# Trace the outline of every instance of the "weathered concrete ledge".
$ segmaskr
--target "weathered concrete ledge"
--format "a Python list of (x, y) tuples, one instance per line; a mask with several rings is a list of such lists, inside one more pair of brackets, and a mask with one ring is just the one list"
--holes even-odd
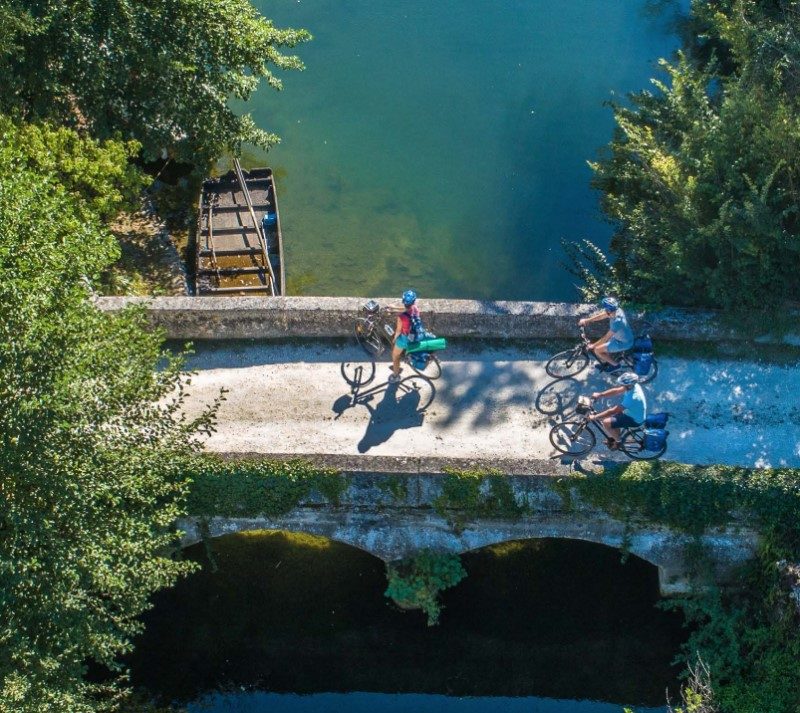
[(575, 467), (563, 464), (559, 459), (509, 458), (471, 458), (428, 456), (384, 456), (311, 453), (286, 453), (236, 452), (232, 453), (215, 453), (214, 455), (224, 460), (270, 460), (281, 462), (300, 460), (320, 468), (330, 468), (348, 475), (368, 474), (445, 475), (449, 470), (490, 472), (497, 471), (505, 475), (514, 476), (518, 475), (556, 478), (568, 476), (581, 466), (579, 461)]
[[(695, 541), (692, 537), (649, 522), (623, 522), (581, 499), (573, 492), (568, 504), (554, 486), (554, 481), (570, 472), (568, 467), (551, 461), (522, 460), (482, 461), (464, 459), (318, 456), (301, 456), (317, 465), (339, 468), (348, 483), (337, 504), (328, 503), (320, 494), (312, 493), (288, 513), (278, 516), (240, 516), (231, 511), (210, 518), (188, 517), (177, 524), (184, 533), (183, 545), (198, 543), (204, 535), (214, 537), (255, 529), (274, 529), (317, 534), (358, 547), (388, 562), (402, 558), (426, 548), (459, 553), (508, 541), (542, 538), (579, 539), (628, 551), (658, 567), (660, 589), (664, 596), (687, 593), (691, 587), (685, 555), (687, 545)], [(440, 514), (433, 505), (442, 494), (443, 470), (450, 467), (460, 469), (493, 468), (505, 475), (516, 503), (526, 506), (524, 514), (517, 518), (472, 516), (457, 510)], [(758, 540), (756, 533), (733, 521), (729, 526), (711, 530), (702, 538), (718, 583), (728, 583), (737, 566), (753, 557)], [(273, 454), (277, 461), (299, 456)], [(459, 528), (452, 523), (464, 520)]]
[[(271, 339), (291, 337), (328, 338), (352, 336), (354, 320), (360, 315), (364, 297), (98, 297), (95, 302), (101, 310), (112, 312), (133, 304), (144, 306), (153, 325), (163, 328), (170, 339), (229, 339), (248, 338)], [(576, 338), (576, 321), (597, 309), (593, 305), (565, 303), (431, 299), (423, 302), (425, 321), (430, 330), (451, 338), (523, 339)], [(724, 325), (717, 312), (669, 309), (648, 316), (654, 337), (667, 340), (703, 341), (716, 340), (738, 340), (746, 338)], [(383, 298), (379, 302), (388, 303), (394, 300)]]

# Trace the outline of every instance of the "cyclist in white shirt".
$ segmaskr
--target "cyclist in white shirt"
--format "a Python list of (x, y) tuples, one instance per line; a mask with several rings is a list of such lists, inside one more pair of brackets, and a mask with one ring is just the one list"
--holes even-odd
[(588, 346), (595, 354), (600, 362), (597, 367), (604, 371), (612, 371), (619, 367), (619, 354), (633, 347), (634, 341), (634, 336), (624, 311), (615, 298), (606, 296), (599, 302), (602, 309), (589, 317), (579, 320), (578, 324), (582, 327), (590, 323), (607, 319), (609, 320), (609, 330), (604, 336)]
[(636, 428), (643, 424), (647, 416), (647, 405), (644, 392), (639, 383), (639, 378), (634, 372), (626, 372), (619, 376), (616, 386), (601, 392), (595, 392), (590, 396), (594, 400), (622, 395), (621, 402), (602, 411), (591, 415), (589, 419), (600, 421), (609, 438), (608, 446), (615, 449), (620, 439), (622, 428)]

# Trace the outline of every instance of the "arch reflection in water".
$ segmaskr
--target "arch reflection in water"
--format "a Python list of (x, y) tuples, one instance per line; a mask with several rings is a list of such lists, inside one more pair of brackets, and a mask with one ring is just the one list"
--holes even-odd
[[(463, 555), (468, 578), (443, 596), (444, 610), (439, 627), (427, 628), (421, 612), (400, 612), (383, 596), (386, 586), (383, 562), (359, 550), (315, 536), (266, 531), (227, 536), (210, 542), (220, 571), (207, 567), (157, 598), (131, 664), (135, 684), (148, 689), (162, 701), (197, 702), (209, 695), (231, 691), (322, 693), (360, 691), (446, 694), (450, 696), (502, 696), (597, 700), (659, 707), (675, 675), (669, 664), (682, 640), (679, 617), (653, 608), (658, 599), (656, 568), (632, 557), (623, 565), (617, 550), (584, 542), (549, 540), (504, 543)], [(203, 546), (188, 548), (187, 556), (205, 565)], [(566, 707), (558, 713), (584, 710)]]

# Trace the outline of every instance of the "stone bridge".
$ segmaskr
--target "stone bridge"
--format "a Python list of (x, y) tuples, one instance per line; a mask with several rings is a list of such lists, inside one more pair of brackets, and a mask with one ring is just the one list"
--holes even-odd
[[(479, 461), (460, 459), (422, 458), (305, 456), (306, 460), (340, 470), (348, 485), (335, 505), (314, 492), (284, 515), (240, 517), (225, 512), (211, 518), (188, 517), (180, 521), (184, 547), (199, 542), (203, 536), (214, 537), (251, 530), (266, 529), (310, 533), (352, 545), (388, 562), (406, 557), (424, 548), (460, 553), (503, 542), (539, 538), (557, 538), (582, 540), (628, 551), (658, 568), (660, 589), (664, 597), (689, 592), (690, 574), (684, 553), (694, 538), (660, 525), (644, 522), (623, 522), (578, 498), (574, 491), (565, 498), (564, 479), (576, 474), (569, 467), (550, 461), (522, 460)], [(516, 503), (525, 508), (522, 513), (512, 517), (485, 507), (479, 514), (437, 504), (449, 468), (461, 470), (495, 470), (503, 474)], [(757, 543), (756, 533), (740, 524), (732, 523), (727, 527), (711, 530), (701, 538), (719, 584), (730, 583), (735, 568), (753, 556)], [(275, 454), (277, 460), (298, 457)], [(481, 484), (484, 495), (488, 489), (488, 479)]]

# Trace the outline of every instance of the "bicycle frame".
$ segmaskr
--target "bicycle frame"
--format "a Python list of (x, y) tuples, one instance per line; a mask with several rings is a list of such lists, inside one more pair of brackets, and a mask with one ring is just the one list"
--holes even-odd
[[(363, 316), (356, 320), (355, 333), (360, 345), (372, 358), (382, 356), (386, 350), (386, 345), (392, 351), (395, 346), (395, 332), (394, 325), (389, 323), (390, 318), (397, 313), (390, 308), (381, 308), (375, 300), (371, 300), (363, 306)], [(424, 365), (417, 365), (414, 356), (410, 355), (406, 349), (401, 357), (416, 372), (431, 379), (438, 379), (441, 375), (441, 365), (436, 355), (432, 353), (427, 354)]]
[(394, 346), (394, 334), (389, 335), (386, 328), (391, 327), (393, 333), (394, 329), (387, 318), (389, 314), (385, 307), (380, 307), (375, 311), (369, 311), (365, 305), (364, 312), (364, 319), (368, 325), (370, 330), (370, 335), (377, 331), (382, 341), (390, 348)]
[[(612, 437), (603, 425), (602, 421), (588, 418), (591, 415), (596, 415), (598, 412), (592, 407), (587, 414), (580, 414), (581, 418), (584, 423), (584, 428), (594, 426), (599, 435), (607, 439), (612, 439)], [(634, 433), (643, 430), (643, 426), (638, 426), (634, 428), (630, 427), (624, 427), (620, 429), (620, 436), (619, 440), (615, 439), (618, 443), (622, 441), (625, 436), (630, 433)]]
[[(581, 342), (573, 347), (553, 355), (546, 363), (545, 368), (547, 374), (557, 379), (572, 377), (584, 370), (590, 363), (594, 362), (600, 364), (604, 364), (594, 350), (590, 348), (592, 341), (588, 338), (584, 327), (580, 327)], [(632, 348), (615, 354), (619, 361), (619, 366), (626, 369), (637, 370), (637, 358), (636, 353)], [(658, 373), (658, 364), (656, 358), (651, 356), (650, 366), (647, 373), (640, 376), (640, 383), (644, 384), (654, 380)]]

